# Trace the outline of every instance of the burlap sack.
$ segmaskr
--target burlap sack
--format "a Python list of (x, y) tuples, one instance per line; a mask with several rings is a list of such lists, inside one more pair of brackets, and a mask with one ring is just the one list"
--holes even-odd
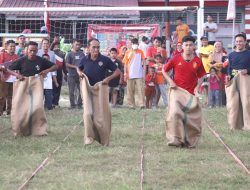
[(187, 91), (179, 87), (175, 89), (170, 88), (169, 93), (169, 105), (166, 117), (166, 136), (169, 141), (168, 145), (172, 146), (189, 147), (195, 147), (201, 135), (202, 127), (201, 128), (202, 118), (202, 112), (200, 104), (198, 98), (194, 96)]
[(83, 113), (84, 127), (84, 143), (86, 144), (90, 144), (95, 140), (99, 142), (101, 144), (108, 147), (109, 143), (110, 136), (111, 130), (111, 113), (109, 103), (109, 90), (108, 85), (103, 85), (101, 81), (97, 83), (93, 86), (90, 86), (90, 85), (86, 75), (83, 79), (80, 79), (81, 94), (82, 96), (84, 109)]
[(15, 136), (19, 135), (24, 136), (32, 135), (37, 136), (47, 135), (47, 121), (44, 110), (43, 99), (44, 98), (43, 91), (43, 79), (40, 77), (30, 76), (32, 77), (25, 77), (25, 81), (15, 81), (13, 85), (13, 95), (12, 104), (11, 119), (12, 129)]
[(232, 79), (226, 87), (225, 89), (226, 93), (227, 101), (228, 121), (231, 130), (232, 129), (239, 129), (250, 130), (250, 91), (248, 87), (249, 87), (250, 81), (250, 76), (248, 75), (243, 75), (240, 73)]

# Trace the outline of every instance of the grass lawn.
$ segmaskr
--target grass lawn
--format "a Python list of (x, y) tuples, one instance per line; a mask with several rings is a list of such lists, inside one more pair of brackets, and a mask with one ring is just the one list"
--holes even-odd
[[(167, 142), (165, 138), (165, 130), (164, 119), (166, 110), (162, 109), (148, 110), (131, 110), (124, 108), (112, 109), (113, 121), (111, 143), (109, 147), (103, 147), (96, 143), (89, 146), (83, 146), (83, 126), (78, 126), (65, 142), (61, 142), (82, 119), (82, 110), (69, 110), (65, 107), (48, 112), (49, 132), (49, 136), (40, 138), (30, 137), (20, 138), (14, 139), (11, 134), (9, 117), (0, 117), (0, 189), (4, 190), (17, 189), (32, 173), (36, 168), (58, 145), (62, 144), (61, 148), (52, 156), (48, 163), (28, 184), (27, 189), (38, 190), (56, 189), (113, 190), (127, 190), (140, 189), (140, 159), (141, 143), (143, 143), (145, 156), (144, 165), (144, 169), (145, 181), (143, 185), (145, 189), (149, 190), (174, 189), (192, 190), (209, 189), (220, 189), (245, 190), (250, 189), (250, 178), (233, 159), (206, 126), (206, 124), (203, 125), (203, 134), (200, 143), (196, 149), (184, 149), (167, 147)], [(230, 131), (227, 124), (225, 107), (217, 109), (204, 109), (204, 116), (208, 121), (221, 136), (226, 143), (235, 151), (244, 162), (249, 169), (250, 167), (250, 132), (242, 131)], [(145, 125), (144, 134), (142, 134), (142, 126), (143, 114), (145, 114)]]

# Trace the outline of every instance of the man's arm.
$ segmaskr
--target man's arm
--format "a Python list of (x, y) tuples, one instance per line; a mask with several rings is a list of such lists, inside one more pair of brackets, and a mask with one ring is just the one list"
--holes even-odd
[(111, 80), (117, 77), (121, 74), (121, 72), (119, 68), (117, 68), (113, 73), (113, 74), (105, 78), (102, 82), (102, 84), (108, 84), (110, 80)]
[(49, 68), (44, 70), (39, 73), (39, 75), (42, 75), (44, 77), (50, 72), (56, 71), (58, 68), (59, 67), (55, 64)]

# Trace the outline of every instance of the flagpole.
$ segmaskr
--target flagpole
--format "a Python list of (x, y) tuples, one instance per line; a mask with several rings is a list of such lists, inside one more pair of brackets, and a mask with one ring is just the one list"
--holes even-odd
[(234, 49), (234, 43), (235, 29), (235, 19), (233, 19), (233, 24), (232, 37), (232, 52)]

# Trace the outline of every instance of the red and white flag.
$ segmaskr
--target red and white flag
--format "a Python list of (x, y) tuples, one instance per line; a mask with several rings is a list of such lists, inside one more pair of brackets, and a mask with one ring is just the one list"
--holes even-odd
[[(46, 10), (44, 13), (44, 22), (47, 29), (47, 32), (49, 36), (50, 34), (50, 21), (49, 14)], [(45, 8), (49, 7), (48, 6), (48, 4), (47, 0), (45, 0), (44, 3)]]
[(235, 0), (229, 0), (228, 3), (227, 18), (227, 20), (234, 20), (236, 17), (236, 4)]
[(55, 55), (56, 62), (56, 66), (57, 64), (58, 68), (62, 68), (63, 64), (63, 58), (62, 58), (57, 55)]

